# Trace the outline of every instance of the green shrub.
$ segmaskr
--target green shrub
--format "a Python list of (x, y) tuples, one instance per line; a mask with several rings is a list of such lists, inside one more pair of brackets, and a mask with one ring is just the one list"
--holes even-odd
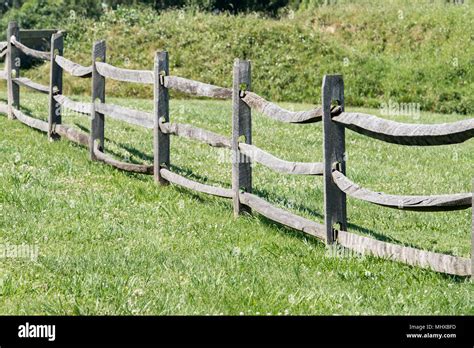
[[(158, 12), (146, 7), (127, 8), (123, 7), (107, 11), (98, 20), (66, 15), (56, 24), (57, 19), (45, 14), (42, 18), (42, 26), (60, 26), (68, 32), (65, 50), (66, 57), (85, 65), (89, 65), (93, 40), (105, 38), (108, 45), (108, 63), (132, 69), (152, 69), (155, 50), (169, 50), (172, 74), (225, 86), (231, 86), (233, 60), (238, 57), (253, 60), (253, 90), (274, 101), (286, 101), (320, 103), (321, 80), (324, 74), (340, 73), (344, 75), (346, 88), (345, 95), (347, 105), (374, 107), (388, 101), (420, 103), (422, 110), (448, 113), (455, 112), (466, 114), (473, 113), (474, 95), (473, 56), (468, 44), (474, 27), (474, 12), (469, 5), (460, 6), (393, 1), (389, 2), (373, 2), (373, 6), (360, 6), (354, 3), (320, 7), (317, 11), (292, 12), (278, 20), (263, 17), (255, 13), (245, 15), (213, 14), (192, 10), (179, 10)], [(152, 97), (151, 88), (107, 80), (110, 95)], [(67, 86), (74, 86), (74, 92), (89, 93), (90, 81), (67, 78)], [(47, 82), (47, 65), (28, 73), (35, 78)], [(73, 87), (67, 87), (65, 92), (71, 92)]]

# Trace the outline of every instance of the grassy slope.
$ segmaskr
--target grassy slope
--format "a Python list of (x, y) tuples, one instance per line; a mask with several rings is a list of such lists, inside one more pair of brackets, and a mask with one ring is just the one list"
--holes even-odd
[[(37, 263), (15, 259), (1, 259), (0, 313), (17, 314), (250, 314), (363, 314), (472, 314), (472, 285), (469, 281), (370, 257), (361, 260), (328, 258), (322, 243), (257, 216), (233, 218), (230, 202), (190, 192), (176, 187), (157, 187), (150, 177), (124, 173), (88, 160), (88, 150), (64, 141), (49, 143), (45, 136), (20, 124), (0, 117), (0, 172), (2, 183), (0, 193), (0, 242), (37, 244), (41, 253)], [(349, 131), (347, 135), (348, 176), (363, 186), (392, 193), (424, 194), (470, 191), (472, 182), (474, 141), (447, 147), (413, 148), (387, 144), (360, 136)], [(471, 210), (443, 213), (419, 213), (391, 210), (348, 199), (349, 230), (408, 245), (468, 257), (470, 252)], [(257, 165), (254, 169), (254, 187), (258, 194), (279, 205), (321, 222), (323, 203), (321, 178), (300, 177), (279, 175)], [(253, 143), (283, 158), (304, 161), (321, 161), (321, 124), (283, 126), (255, 113)], [(186, 140), (172, 138), (173, 169), (205, 182), (227, 186), (230, 182), (230, 165), (220, 163), (225, 152)], [(171, 119), (188, 122), (229, 136), (231, 107), (228, 102), (173, 99), (171, 105)], [(134, 162), (151, 162), (152, 139), (150, 132), (107, 119), (107, 152)], [(46, 115), (45, 97), (23, 94), (25, 109), (44, 119)], [(110, 102), (149, 110), (152, 106), (149, 100), (127, 100), (108, 98)], [(446, 121), (446, 115), (422, 114), (419, 122), (432, 123)], [(86, 118), (69, 115), (64, 122), (88, 129)], [(310, 105), (285, 104), (295, 109), (306, 108)], [(396, 117), (400, 121), (415, 122), (410, 118)], [(452, 114), (450, 120), (463, 118)]]
[[(233, 58), (247, 58), (253, 61), (253, 86), (255, 91), (273, 100), (316, 103), (320, 100), (320, 90), (322, 75), (330, 73), (343, 73), (345, 78), (347, 104), (355, 106), (377, 107), (390, 99), (400, 103), (419, 103), (424, 110), (446, 113), (472, 113), (474, 109), (474, 69), (469, 69), (474, 63), (468, 37), (473, 36), (474, 7), (470, 4), (460, 6), (433, 4), (424, 0), (369, 1), (360, 0), (353, 4), (340, 4), (322, 7), (315, 10), (285, 16), (280, 20), (267, 19), (253, 14), (234, 16), (172, 11), (159, 13), (149, 10), (123, 9), (108, 13), (99, 21), (63, 17), (64, 24), (58, 24), (58, 18), (42, 19), (51, 26), (60, 26), (68, 31), (65, 52), (66, 56), (85, 65), (89, 65), (93, 40), (105, 38), (108, 44), (108, 61), (117, 66), (149, 70), (153, 65), (154, 52), (159, 49), (169, 50), (172, 74), (227, 86), (231, 85)], [(138, 95), (144, 97), (150, 96), (150, 91), (123, 84), (115, 84), (111, 92), (116, 96)], [(70, 94), (89, 93), (89, 81), (75, 81), (74, 86), (66, 91)], [(42, 78), (46, 82), (48, 69), (45, 65), (36, 72), (35, 79)]]

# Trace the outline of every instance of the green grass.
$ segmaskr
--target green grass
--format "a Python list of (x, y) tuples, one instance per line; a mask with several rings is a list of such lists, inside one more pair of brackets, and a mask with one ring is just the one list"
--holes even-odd
[[(332, 258), (327, 256), (325, 246), (317, 240), (273, 223), (257, 214), (234, 219), (230, 201), (194, 193), (174, 186), (160, 187), (154, 184), (152, 177), (122, 172), (105, 165), (89, 161), (87, 149), (65, 141), (49, 142), (45, 135), (2, 116), (0, 120), (0, 243), (37, 245), (40, 253), (37, 261), (10, 258), (0, 259), (0, 314), (250, 314), (472, 314), (473, 286), (469, 279), (445, 275), (377, 258)], [(472, 189), (474, 142), (438, 147), (407, 147), (388, 144), (347, 131), (348, 177), (368, 188), (398, 194), (427, 194), (465, 192)], [(349, 231), (433, 251), (470, 257), (471, 210), (431, 213), (404, 212), (375, 206), (348, 198)], [(273, 203), (319, 222), (323, 221), (323, 178), (279, 175), (256, 164), (254, 171), (254, 192)], [(282, 158), (297, 161), (322, 161), (322, 124), (300, 125), (280, 124), (254, 112), (253, 123), (254, 144)], [(173, 170), (203, 182), (230, 187), (231, 164), (222, 162), (226, 152), (180, 138), (172, 138), (171, 155)], [(231, 131), (231, 103), (224, 101), (171, 99), (171, 119), (196, 125), (229, 136)], [(106, 119), (106, 152), (137, 163), (152, 163), (152, 131)], [(24, 111), (46, 120), (47, 97), (22, 93)], [(433, 123), (458, 120), (466, 116), (423, 113), (418, 120), (400, 116), (391, 119), (407, 122)], [(109, 98), (109, 102), (151, 111), (151, 100)], [(88, 131), (88, 119), (68, 113), (63, 122)], [(312, 105), (284, 104), (287, 108), (306, 109)], [(378, 110), (349, 108), (377, 114)]]

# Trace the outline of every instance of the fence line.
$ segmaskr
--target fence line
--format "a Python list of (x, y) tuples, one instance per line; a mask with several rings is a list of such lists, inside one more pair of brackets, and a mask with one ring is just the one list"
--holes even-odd
[(471, 207), (472, 193), (464, 193), (448, 195), (413, 196), (391, 195), (379, 192), (374, 192), (359, 186), (348, 179), (345, 175), (335, 169), (332, 173), (332, 178), (337, 187), (343, 192), (352, 197), (376, 204), (388, 207), (405, 210), (430, 211), (446, 211), (464, 209)]
[[(63, 137), (89, 148), (91, 160), (103, 162), (121, 170), (153, 175), (158, 183), (164, 185), (169, 183), (207, 194), (232, 199), (235, 215), (253, 210), (274, 221), (316, 237), (330, 244), (335, 243), (364, 254), (370, 254), (445, 273), (464, 276), (472, 275), (474, 258), (471, 250), (471, 259), (440, 254), (381, 241), (347, 231), (346, 194), (376, 204), (393, 208), (426, 211), (464, 209), (472, 206), (472, 193), (425, 196), (399, 196), (370, 191), (355, 184), (345, 176), (345, 128), (391, 143), (420, 146), (453, 144), (463, 142), (474, 137), (474, 119), (435, 125), (418, 125), (393, 122), (371, 115), (344, 112), (344, 81), (340, 75), (326, 75), (323, 80), (322, 106), (308, 111), (290, 111), (266, 100), (251, 90), (251, 62), (237, 59), (234, 64), (233, 88), (227, 88), (169, 75), (168, 52), (156, 52), (154, 70), (134, 70), (119, 68), (106, 63), (106, 41), (95, 41), (92, 52), (92, 66), (83, 66), (63, 57), (63, 32), (47, 31), (51, 38), (51, 52), (34, 50), (21, 43), (20, 30), (15, 22), (10, 22), (8, 29), (7, 42), (0, 42), (0, 54), (6, 54), (6, 70), (0, 77), (7, 80), (8, 105), (0, 105), (0, 111), (29, 126), (44, 132), (54, 139)], [(252, 193), (252, 162), (260, 163), (279, 173), (307, 175), (324, 175), (325, 221), (323, 225), (277, 207)], [(252, 144), (251, 109), (280, 122), (301, 124), (323, 121), (324, 161), (315, 163), (291, 162), (280, 159)], [(232, 150), (232, 189), (202, 184), (170, 171), (170, 135), (184, 137), (206, 143), (211, 146)], [(169, 122), (169, 89), (196, 96), (233, 100), (232, 137), (230, 138), (191, 125)], [(121, 162), (106, 154), (104, 140), (105, 116), (153, 130), (154, 139), (154, 165), (147, 165)], [(129, 82), (152, 85), (154, 90), (154, 111), (150, 113), (105, 103), (105, 82), (106, 78)], [(36, 91), (49, 94), (50, 104), (48, 123), (20, 112), (19, 85)], [(51, 62), (49, 87), (20, 77), (20, 67), (13, 63), (20, 52)], [(91, 103), (76, 102), (62, 94), (62, 76), (64, 71), (75, 77), (92, 79)], [(61, 123), (61, 106), (91, 118), (90, 135)], [(46, 31), (28, 31), (29, 37), (45, 35)], [(331, 104), (337, 100), (337, 107)]]

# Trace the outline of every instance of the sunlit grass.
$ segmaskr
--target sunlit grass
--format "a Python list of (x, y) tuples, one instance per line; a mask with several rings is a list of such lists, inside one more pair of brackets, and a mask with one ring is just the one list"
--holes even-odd
[[(8, 258), (0, 260), (0, 313), (7, 314), (268, 314), (472, 314), (472, 285), (468, 279), (449, 276), (371, 257), (343, 259), (329, 258), (322, 242), (285, 228), (257, 215), (233, 219), (231, 202), (191, 192), (174, 186), (158, 187), (151, 177), (121, 172), (102, 164), (89, 162), (87, 149), (64, 141), (48, 142), (46, 136), (1, 116), (0, 177), (0, 243), (39, 245), (38, 262)], [(347, 131), (348, 177), (365, 187), (394, 194), (435, 194), (465, 192), (472, 190), (474, 142), (438, 147), (410, 147), (388, 144)], [(349, 230), (393, 242), (465, 257), (470, 257), (471, 209), (454, 212), (421, 213), (392, 210), (348, 198)], [(323, 222), (323, 189), (321, 177), (284, 176), (256, 164), (253, 175), (255, 193), (278, 205), (319, 222)], [(294, 125), (280, 124), (254, 112), (253, 135), (255, 144), (281, 158), (298, 161), (322, 161), (322, 124)], [(230, 187), (231, 168), (229, 163), (221, 163), (226, 151), (184, 139), (172, 138), (171, 153), (172, 169), (202, 182)], [(230, 137), (231, 131), (231, 103), (219, 101), (171, 99), (171, 120), (193, 124)], [(152, 163), (152, 135), (150, 131), (106, 118), (106, 153), (137, 163)], [(46, 120), (47, 97), (22, 93), (24, 111)], [(417, 120), (401, 116), (391, 118), (405, 122), (431, 123), (453, 121), (464, 116), (422, 113)], [(148, 110), (152, 108), (152, 101), (107, 98), (107, 102)], [(89, 119), (69, 113), (62, 120), (88, 132)], [(308, 109), (310, 105), (284, 104), (293, 109)], [(379, 114), (377, 110), (350, 109)]]

